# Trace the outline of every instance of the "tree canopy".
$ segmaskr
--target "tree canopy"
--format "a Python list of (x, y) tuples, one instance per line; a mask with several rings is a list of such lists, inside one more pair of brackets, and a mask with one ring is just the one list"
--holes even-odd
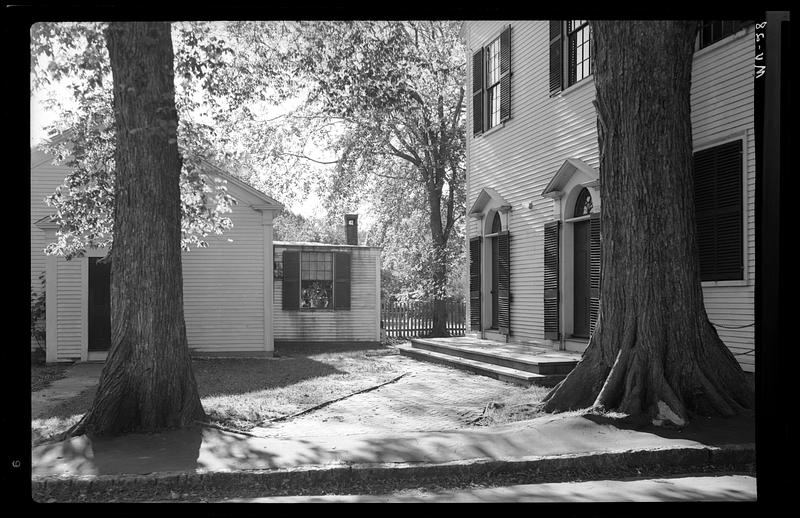
[[(384, 266), (395, 271), (405, 289), (433, 298), (451, 294), (462, 273), (457, 261), (462, 257), (465, 171), (464, 96), (465, 53), (458, 33), (459, 23), (446, 21), (333, 21), (265, 22), (173, 22), (175, 93), (179, 119), (178, 139), (184, 165), (182, 176), (183, 247), (205, 246), (204, 237), (230, 227), (227, 213), (233, 202), (223, 187), (202, 176), (203, 160), (209, 160), (290, 206), (315, 193), (320, 198), (323, 211), (320, 228), (336, 228), (345, 212), (368, 213), (359, 220), (370, 225), (370, 244), (384, 246)], [(114, 174), (109, 65), (100, 23), (41, 23), (31, 29), (33, 85), (42, 91), (58, 80), (69, 84), (77, 109), (49, 104), (63, 114), (52, 129), (67, 132), (67, 136), (46, 147), (74, 170), (50, 200), (61, 230), (48, 252), (70, 256), (81, 253), (88, 246), (111, 246)]]

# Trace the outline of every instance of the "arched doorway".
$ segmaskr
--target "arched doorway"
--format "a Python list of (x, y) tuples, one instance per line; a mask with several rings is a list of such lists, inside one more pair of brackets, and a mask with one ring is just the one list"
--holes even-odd
[(498, 329), (499, 325), (499, 292), (500, 288), (499, 283), (499, 258), (500, 254), (498, 234), (502, 231), (500, 213), (495, 213), (492, 223), (491, 232), (491, 265), (491, 329)]
[(573, 273), (573, 336), (579, 338), (588, 338), (590, 333), (590, 286), (591, 266), (590, 223), (589, 218), (593, 206), (591, 195), (587, 188), (583, 188), (576, 199), (573, 218), (586, 218), (573, 222), (573, 242), (574, 246)]

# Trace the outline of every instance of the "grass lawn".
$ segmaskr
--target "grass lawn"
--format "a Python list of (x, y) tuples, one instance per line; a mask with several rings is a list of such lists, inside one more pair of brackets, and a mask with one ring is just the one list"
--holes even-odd
[[(315, 406), (391, 380), (404, 373), (391, 359), (392, 350), (386, 347), (370, 348), (344, 347), (333, 350), (306, 348), (287, 351), (276, 351), (280, 356), (268, 359), (194, 359), (193, 368), (201, 399), (210, 422), (241, 430), (248, 430), (267, 420), (296, 413)], [(49, 414), (32, 420), (32, 435), (35, 443), (64, 431), (79, 420), (92, 403), (97, 388), (93, 388), (59, 404)], [(32, 363), (32, 386), (42, 387), (45, 379), (54, 379), (56, 368), (63, 377), (64, 367), (35, 367)]]
[(38, 391), (48, 387), (54, 381), (65, 377), (67, 366), (55, 364), (48, 365), (45, 363), (43, 355), (31, 354), (31, 392)]

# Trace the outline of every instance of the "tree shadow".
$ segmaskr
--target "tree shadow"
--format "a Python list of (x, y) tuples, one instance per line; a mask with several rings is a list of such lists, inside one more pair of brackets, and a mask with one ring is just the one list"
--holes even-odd
[(330, 342), (318, 343), (310, 342), (294, 343), (276, 342), (274, 352), (275, 356), (280, 358), (291, 357), (299, 357), (333, 353), (363, 352), (366, 353), (388, 353), (394, 351), (390, 347), (376, 342)]
[(289, 386), (310, 379), (345, 373), (330, 364), (301, 356), (277, 360), (263, 359), (233, 359), (193, 360), (193, 370), (201, 398), (214, 395), (235, 395)]
[(653, 434), (668, 439), (682, 439), (695, 441), (708, 446), (717, 446), (731, 444), (755, 443), (755, 416), (717, 417), (706, 417), (694, 416), (685, 427), (679, 427), (654, 426), (648, 419), (628, 416), (618, 417), (596, 414), (587, 414), (582, 417), (598, 424), (609, 425), (621, 429)]

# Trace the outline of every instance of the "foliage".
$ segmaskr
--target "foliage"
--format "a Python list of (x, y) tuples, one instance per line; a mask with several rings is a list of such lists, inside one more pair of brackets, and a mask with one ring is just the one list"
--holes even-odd
[(314, 242), (332, 244), (346, 244), (344, 232), (340, 226), (331, 225), (327, 221), (315, 218), (308, 218), (285, 209), (273, 219), (273, 236), (276, 241), (287, 241)]
[[(97, 23), (37, 23), (31, 28), (33, 86), (41, 90), (60, 81), (69, 84), (76, 108), (69, 108), (51, 96), (47, 106), (60, 112), (61, 118), (49, 128), (58, 136), (40, 147), (54, 157), (55, 163), (71, 168), (64, 182), (45, 200), (55, 211), (54, 218), (59, 226), (55, 242), (47, 246), (46, 253), (63, 255), (68, 258), (83, 254), (88, 247), (111, 247), (113, 240), (114, 181), (114, 153), (116, 136), (113, 121), (110, 65), (102, 31), (105, 25)], [(204, 238), (210, 234), (221, 234), (233, 224), (227, 215), (235, 201), (227, 192), (224, 184), (204, 174), (205, 163), (214, 159), (212, 142), (215, 137), (213, 127), (191, 116), (199, 106), (196, 88), (212, 84), (209, 73), (224, 53), (222, 45), (212, 34), (201, 44), (196, 33), (209, 35), (210, 27), (175, 24), (172, 37), (183, 44), (176, 53), (176, 71), (180, 73), (175, 102), (180, 112), (178, 142), (183, 159), (181, 182), (182, 214), (182, 248), (208, 246)]]
[[(176, 101), (180, 116), (179, 141), (184, 161), (184, 246), (203, 246), (203, 236), (226, 229), (225, 209), (230, 203), (223, 190), (199, 176), (201, 160), (209, 160), (290, 206), (315, 191), (328, 214), (321, 220), (302, 221), (285, 214), (276, 219), (275, 229), (282, 239), (336, 242), (344, 238), (338, 230), (343, 213), (369, 214), (362, 225), (370, 224), (370, 243), (384, 247), (383, 268), (397, 280), (398, 292), (429, 297), (458, 294), (463, 273), (463, 216), (465, 211), (464, 50), (458, 32), (460, 23), (447, 21), (367, 22), (182, 22), (171, 25), (175, 50)], [(113, 222), (113, 134), (111, 123), (110, 71), (100, 24), (41, 23), (31, 29), (33, 83), (38, 90), (61, 81), (70, 82), (78, 110), (52, 104), (63, 116), (55, 130), (72, 130), (56, 153), (75, 170), (58, 192), (51, 197), (61, 230), (50, 251), (71, 256), (90, 246), (109, 246)]]
[(229, 25), (231, 34), (260, 56), (270, 56), (260, 62), (264, 70), (276, 71), (273, 93), (276, 102), (302, 98), (296, 108), (258, 127), (247, 127), (247, 146), (270, 160), (263, 167), (272, 171), (285, 169), (283, 189), (292, 185), (303, 194), (315, 183), (333, 222), (344, 213), (368, 211), (379, 219), (369, 236), (381, 235), (376, 244), (384, 246), (384, 269), (402, 273), (404, 289), (439, 298), (452, 289), (454, 283), (448, 283), (448, 271), (460, 270), (457, 260), (462, 256), (463, 215), (465, 211), (464, 122), (463, 116), (465, 57), (456, 22), (317, 21), (293, 23), (262, 23), (242, 22)]
[(42, 288), (37, 292), (31, 286), (31, 336), (37, 341), (37, 347), (41, 352), (45, 347), (46, 331), (44, 325), (46, 318), (46, 272), (43, 271), (38, 277)]

